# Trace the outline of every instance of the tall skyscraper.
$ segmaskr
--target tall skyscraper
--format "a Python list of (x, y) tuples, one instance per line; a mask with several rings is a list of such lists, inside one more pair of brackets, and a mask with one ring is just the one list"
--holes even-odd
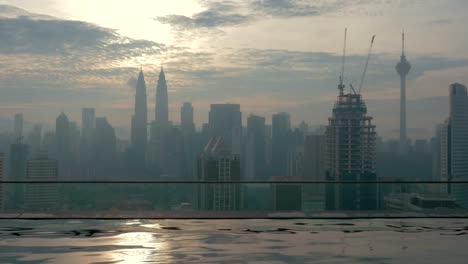
[(167, 84), (164, 71), (162, 67), (161, 68), (157, 85), (156, 92), (155, 118), (155, 121), (158, 129), (166, 130), (169, 126), (168, 101), (168, 91)]
[(56, 133), (57, 147), (58, 155), (63, 158), (69, 158), (71, 151), (70, 130), (70, 123), (68, 118), (63, 112), (57, 117), (56, 122)]
[[(367, 116), (367, 108), (360, 94), (351, 94), (340, 94), (336, 103), (333, 109), (333, 115), (329, 119), (329, 124), (326, 130), (326, 158), (327, 180), (332, 181), (376, 181), (375, 165), (376, 159), (376, 138), (375, 125), (372, 124), (372, 117)], [(371, 210), (376, 209), (378, 204), (377, 193), (377, 186), (372, 184), (328, 184), (326, 187), (326, 207), (330, 210)]]
[[(450, 123), (448, 118), (443, 124), (438, 124), (435, 129), (435, 135), (431, 141), (432, 167), (432, 181), (449, 181), (449, 160), (450, 152), (449, 145)], [(430, 186), (430, 190), (434, 192), (441, 192), (446, 193), (448, 192), (447, 185), (438, 184), (433, 186)]]
[(133, 152), (135, 156), (135, 160), (139, 165), (143, 166), (146, 164), (146, 160), (147, 142), (148, 138), (147, 133), (147, 124), (148, 120), (147, 115), (147, 104), (146, 85), (144, 77), (142, 70), (140, 70), (136, 87), (135, 102), (135, 111), (132, 120), (131, 140), (132, 144)]
[(246, 144), (245, 167), (246, 172), (245, 174), (247, 179), (252, 180), (265, 179), (266, 177), (265, 173), (266, 161), (266, 135), (265, 118), (260, 116), (250, 115), (247, 120), (247, 140)]
[(156, 89), (155, 119), (151, 126), (151, 147), (149, 160), (154, 169), (158, 170), (161, 175), (165, 174), (172, 169), (168, 167), (168, 152), (171, 147), (168, 142), (167, 138), (171, 130), (171, 125), (169, 121), (168, 110), (168, 97), (167, 84), (163, 68), (161, 66), (161, 69)]
[(88, 143), (92, 143), (93, 135), (94, 137), (95, 127), (95, 109), (93, 108), (83, 108), (82, 110), (81, 135), (84, 142)]
[(31, 153), (36, 153), (41, 149), (42, 137), (42, 126), (38, 124), (37, 124), (35, 125), (34, 125), (28, 136), (27, 140), (27, 144), (29, 145), (31, 149)]
[(404, 50), (404, 33), (402, 33), (402, 53), (399, 61), (396, 66), (396, 70), (400, 77), (400, 130), (399, 153), (405, 155), (406, 155), (408, 151), (407, 126), (406, 117), (406, 77), (410, 70), (412, 65), (407, 61)]
[(68, 117), (62, 112), (56, 120), (56, 146), (57, 150), (56, 157), (58, 159), (60, 166), (59, 176), (63, 179), (67, 179), (71, 176), (71, 172), (70, 163), (72, 158), (71, 151), (70, 123)]
[[(25, 186), (25, 206), (28, 210), (39, 211), (46, 211), (53, 210), (58, 208), (58, 190), (56, 184), (29, 184)], [(49, 159), (46, 153), (44, 152), (38, 154), (35, 158), (27, 162), (27, 180), (34, 181), (58, 181), (58, 164), (56, 160)]]
[(233, 154), (239, 155), (241, 154), (242, 134), (242, 114), (240, 111), (240, 104), (211, 104), (210, 107), (209, 118), (209, 122), (208, 124), (210, 137), (222, 137), (226, 147), (231, 150)]
[[(10, 146), (10, 167), (9, 180), (16, 181), (22, 181), (26, 180), (26, 167), (28, 156), (28, 146), (18, 141)], [(23, 208), (24, 204), (24, 184), (15, 184), (10, 187), (8, 191), (8, 195), (6, 203), (8, 209), (19, 209)]]
[(107, 167), (111, 166), (116, 159), (116, 137), (114, 128), (111, 126), (106, 117), (97, 117), (96, 120), (96, 126), (95, 124), (96, 130), (96, 155), (95, 157), (96, 165), (100, 167)]
[(195, 172), (196, 170), (196, 155), (197, 155), (195, 147), (195, 135), (194, 112), (193, 107), (190, 102), (186, 102), (182, 104), (180, 116), (181, 120), (182, 142), (183, 153), (182, 170), (183, 168), (182, 176), (186, 179), (194, 179), (196, 176)]
[(182, 107), (181, 110), (181, 127), (183, 131), (190, 132), (195, 132), (194, 117), (194, 113), (192, 104), (189, 102), (184, 102)]
[[(240, 181), (240, 159), (238, 155), (234, 155), (224, 143), (223, 139), (220, 137), (212, 137), (209, 141), (205, 148), (203, 153), (198, 160), (198, 181), (217, 181), (221, 182), (226, 181)], [(198, 208), (201, 210), (228, 211), (239, 210), (241, 205), (240, 188), (239, 184), (200, 184), (198, 192)]]
[(69, 123), (70, 137), (70, 146), (72, 161), (74, 161), (78, 158), (79, 154), (80, 146), (80, 141), (81, 137), (80, 130), (76, 122), (71, 122)]
[(287, 173), (287, 157), (288, 147), (290, 142), (289, 138), (291, 133), (291, 127), (290, 116), (287, 112), (283, 112), (272, 115), (272, 165), (274, 170), (272, 176), (279, 177), (285, 177)]
[(96, 112), (94, 108), (82, 108), (81, 123), (81, 137), (79, 149), (79, 159), (84, 169), (89, 169), (90, 166), (93, 160), (93, 156), (95, 152), (95, 144), (94, 146), (95, 138), (95, 118), (96, 118), (95, 114)]
[(15, 140), (22, 137), (23, 135), (23, 114), (21, 113), (16, 113), (14, 117), (14, 132)]
[(326, 139), (325, 135), (309, 135), (305, 137), (304, 156), (305, 162), (304, 167), (304, 179), (308, 180), (317, 181), (323, 181), (325, 178), (325, 157), (324, 153), (326, 153)]
[[(450, 117), (449, 140), (449, 179), (454, 180), (468, 180), (468, 98), (467, 89), (463, 84), (455, 83), (450, 86)], [(468, 208), (468, 190), (465, 185), (461, 185), (453, 184), (452, 191), (454, 197), (461, 206)]]

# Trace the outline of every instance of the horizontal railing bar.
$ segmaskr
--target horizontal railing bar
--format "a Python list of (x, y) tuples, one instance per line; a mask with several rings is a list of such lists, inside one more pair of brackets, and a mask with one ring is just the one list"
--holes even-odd
[(121, 180), (103, 181), (105, 180), (87, 181), (39, 181), (26, 180), (22, 181), (0, 181), (0, 184), (71, 184), (468, 184), (468, 180), (464, 181), (458, 180), (460, 181), (173, 181), (175, 180), (168, 181), (146, 180), (139, 181)]

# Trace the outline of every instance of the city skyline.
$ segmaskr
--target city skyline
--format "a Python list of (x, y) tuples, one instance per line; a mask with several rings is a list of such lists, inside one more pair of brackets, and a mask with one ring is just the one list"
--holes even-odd
[[(393, 68), (400, 52), (400, 31), (405, 28), (407, 38), (406, 53), (410, 55), (414, 66), (408, 80), (408, 108), (409, 138), (429, 137), (433, 131), (433, 123), (424, 115), (428, 111), (441, 120), (448, 113), (439, 105), (447, 106), (446, 87), (453, 82), (466, 83), (467, 57), (459, 47), (466, 46), (463, 32), (459, 25), (461, 12), (467, 5), (459, 1), (452, 1), (442, 6), (435, 1), (414, 1), (405, 5), (392, 2), (355, 2), (341, 6), (325, 0), (314, 9), (305, 1), (301, 2), (305, 7), (288, 0), (281, 6), (275, 6), (273, 1), (265, 1), (258, 9), (262, 14), (258, 18), (241, 23), (235, 20), (238, 10), (244, 8), (225, 1), (195, 3), (196, 8), (174, 11), (161, 3), (160, 13), (149, 16), (146, 10), (139, 14), (141, 19), (155, 26), (156, 33), (135, 35), (124, 29), (81, 15), (60, 15), (50, 9), (41, 9), (37, 1), (3, 1), (25, 9), (2, 6), (0, 11), (5, 38), (10, 39), (11, 29), (28, 28), (23, 37), (44, 46), (33, 47), (24, 43), (5, 44), (0, 53), (12, 70), (0, 76), (3, 83), (2, 120), (16, 112), (29, 112), (25, 119), (45, 123), (55, 115), (47, 105), (63, 110), (73, 120), (79, 120), (79, 111), (83, 105), (95, 107), (115, 125), (118, 133), (129, 135), (129, 121), (132, 114), (133, 87), (136, 82), (135, 69), (143, 65), (147, 77), (148, 87), (155, 87), (160, 64), (164, 63), (168, 73), (170, 102), (169, 117), (175, 121), (182, 102), (191, 101), (196, 110), (194, 118), (197, 125), (205, 123), (210, 103), (241, 103), (245, 119), (250, 113), (267, 117), (277, 112), (288, 111), (294, 125), (304, 120), (311, 125), (323, 125), (330, 109), (329, 102), (333, 101), (336, 75), (340, 68), (341, 48), (341, 31), (344, 26), (349, 27), (347, 84), (356, 80), (362, 71), (368, 36), (376, 33), (378, 37), (366, 82), (365, 98), (378, 123), (379, 135), (389, 138), (398, 138), (398, 113), (388, 112), (399, 104), (398, 77)], [(328, 25), (319, 33), (314, 27), (300, 36), (289, 33), (279, 39), (287, 31), (277, 23), (295, 20), (301, 28), (304, 23), (327, 21), (342, 12), (344, 17)], [(56, 44), (49, 44), (45, 39), (33, 39), (35, 31), (49, 24), (70, 33), (79, 31), (82, 41), (74, 40), (66, 33), (48, 32)], [(265, 42), (266, 34), (255, 34), (256, 37), (241, 43), (233, 41), (233, 37), (268, 25), (272, 26), (270, 42)], [(422, 5), (429, 11), (417, 21), (412, 19)], [(356, 23), (357, 17), (374, 22), (371, 28)], [(35, 65), (46, 59), (50, 62), (48, 68), (38, 69)], [(206, 18), (206, 24), (201, 24), (209, 10), (217, 16)], [(218, 40), (202, 41), (204, 37), (213, 38), (215, 34), (220, 36)], [(182, 38), (181, 34), (194, 34), (193, 40)], [(96, 6), (96, 12), (105, 7), (105, 1)], [(154, 98), (155, 91), (150, 90), (147, 98)], [(154, 112), (148, 111), (148, 119), (153, 119)], [(186, 18), (187, 24), (181, 25), (182, 15)], [(425, 49), (419, 49), (422, 41), (426, 41)], [(38, 100), (32, 101), (24, 94), (29, 94)], [(140, 7), (148, 6), (148, 2), (141, 1)], [(240, 14), (251, 19), (249, 12)], [(57, 11), (64, 7), (51, 5)], [(65, 101), (73, 95), (74, 102)], [(148, 109), (155, 106), (151, 100)], [(49, 17), (39, 16), (35, 13), (45, 14)], [(138, 28), (131, 22), (136, 33)], [(165, 31), (171, 40), (164, 37)], [(78, 5), (74, 3), (64, 9)], [(116, 10), (123, 8), (119, 3)], [(80, 8), (72, 9), (79, 13)], [(301, 13), (296, 10), (308, 10)]]

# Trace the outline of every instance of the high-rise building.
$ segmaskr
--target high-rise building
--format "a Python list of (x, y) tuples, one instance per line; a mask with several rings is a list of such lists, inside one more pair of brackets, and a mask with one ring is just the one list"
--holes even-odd
[[(450, 86), (450, 104), (449, 149), (449, 166), (448, 177), (452, 180), (468, 180), (468, 98), (467, 89), (463, 84), (455, 83)], [(452, 188), (452, 193), (457, 202), (464, 207), (468, 207), (468, 190), (465, 185), (460, 185), (454, 184)]]
[(250, 115), (247, 120), (247, 132), (246, 149), (245, 162), (246, 178), (250, 180), (254, 180), (265, 179), (267, 175), (265, 175), (266, 163), (266, 135), (265, 118), (260, 116)]
[(290, 141), (289, 138), (291, 133), (291, 129), (290, 114), (283, 112), (272, 115), (272, 165), (274, 170), (272, 176), (279, 177), (285, 177), (287, 173), (287, 154)]
[[(437, 124), (435, 131), (435, 135), (431, 141), (432, 167), (432, 181), (449, 181), (450, 158), (449, 139), (450, 129), (449, 118), (442, 124)], [(442, 185), (436, 184), (438, 185), (430, 186), (432, 192), (441, 192), (446, 193), (448, 192), (447, 185)]]
[(57, 144), (56, 135), (54, 132), (48, 131), (46, 133), (45, 131), (42, 141), (42, 148), (47, 152), (49, 156), (54, 157), (58, 156), (57, 155)]
[(182, 176), (186, 179), (194, 179), (196, 176), (195, 172), (196, 170), (196, 160), (195, 135), (194, 112), (192, 104), (190, 102), (186, 102), (182, 104), (180, 116), (181, 120), (182, 143), (183, 152), (182, 171), (183, 169)]
[(106, 117), (97, 117), (96, 120), (96, 136), (95, 134), (96, 140), (96, 153), (95, 160), (97, 166), (104, 167), (112, 165), (116, 158), (116, 137), (114, 129), (108, 121)]
[(41, 149), (42, 137), (42, 126), (39, 124), (35, 124), (37, 125), (34, 125), (28, 136), (27, 141), (27, 142), (31, 149), (31, 153), (36, 153)]
[(60, 165), (59, 177), (63, 179), (69, 179), (71, 175), (70, 163), (72, 159), (71, 143), (70, 130), (70, 123), (68, 117), (62, 112), (56, 120), (56, 146), (57, 150), (56, 157)]
[(164, 71), (162, 67), (161, 68), (157, 85), (156, 92), (155, 118), (156, 124), (158, 128), (163, 130), (168, 128), (169, 126), (168, 100), (168, 89)]
[[(210, 139), (198, 161), (198, 180), (202, 182), (205, 181), (214, 181), (218, 182), (229, 181), (240, 181), (240, 159), (238, 155), (234, 155), (225, 144), (221, 137), (214, 137)], [(218, 184), (200, 184), (198, 191), (198, 208), (201, 210), (228, 211), (239, 210), (241, 206), (240, 188), (239, 184)]]
[(56, 130), (55, 135), (56, 133), (57, 146), (58, 156), (62, 158), (69, 158), (71, 151), (70, 130), (70, 123), (68, 118), (63, 112), (57, 117), (56, 122)]
[(83, 141), (87, 143), (88, 144), (92, 144), (92, 140), (94, 136), (95, 130), (95, 109), (93, 108), (83, 108), (82, 111), (81, 134)]
[(16, 113), (14, 117), (14, 132), (15, 140), (22, 137), (23, 135), (23, 114), (21, 113)]
[(413, 152), (422, 153), (428, 153), (429, 151), (429, 144), (428, 140), (424, 139), (416, 139), (414, 142), (414, 144), (412, 150)]
[(145, 166), (146, 162), (147, 140), (147, 124), (148, 120), (147, 115), (147, 104), (146, 85), (144, 77), (142, 70), (140, 70), (136, 87), (134, 115), (133, 114), (132, 121), (131, 140), (134, 157), (136, 162), (141, 166)]
[(72, 159), (72, 161), (74, 161), (78, 158), (80, 149), (80, 143), (81, 137), (80, 130), (76, 122), (71, 122), (69, 123), (70, 137), (70, 147)]
[[(329, 119), (329, 124), (326, 131), (326, 165), (327, 173), (326, 177), (328, 181), (376, 181), (375, 165), (376, 159), (376, 138), (375, 125), (372, 124), (372, 117), (367, 115), (367, 108), (360, 94), (344, 94), (340, 93), (333, 109), (333, 115)], [(342, 184), (336, 183), (326, 185), (326, 206), (328, 210), (370, 210), (377, 209), (378, 203), (378, 197), (377, 186), (373, 184)]]
[(242, 115), (239, 104), (211, 104), (210, 107), (209, 118), (209, 122), (208, 124), (210, 137), (222, 137), (226, 147), (231, 150), (233, 154), (237, 155), (241, 155), (242, 133)]
[[(24, 181), (26, 178), (26, 165), (28, 157), (28, 146), (18, 141), (10, 146), (10, 167), (9, 180), (16, 181)], [(8, 209), (19, 209), (23, 208), (24, 204), (24, 184), (14, 184), (9, 188), (8, 193), (6, 200), (6, 205)]]
[(396, 66), (396, 70), (400, 77), (400, 130), (399, 153), (405, 155), (406, 155), (408, 151), (407, 129), (406, 114), (406, 78), (411, 68), (411, 64), (407, 61), (404, 50), (404, 32), (402, 35), (402, 53), (400, 59)]
[(79, 148), (79, 159), (84, 169), (89, 169), (93, 160), (93, 155), (95, 151), (94, 141), (95, 139), (95, 117), (96, 119), (95, 112), (96, 112), (94, 108), (83, 108), (81, 118), (81, 138)]
[(151, 145), (150, 156), (149, 158), (152, 165), (154, 167), (158, 170), (160, 174), (164, 174), (167, 170), (166, 166), (167, 154), (166, 149), (170, 147), (165, 140), (170, 130), (171, 126), (169, 121), (168, 104), (168, 89), (164, 71), (161, 66), (161, 69), (156, 89), (155, 119), (151, 126)]
[[(46, 211), (58, 209), (58, 203), (59, 199), (57, 185), (55, 184), (48, 184), (29, 184), (25, 186), (25, 208), (34, 211)], [(32, 181), (58, 181), (58, 162), (55, 160), (49, 159), (46, 153), (40, 153), (34, 159), (27, 161), (27, 180)]]
[(184, 102), (181, 108), (181, 118), (180, 116), (182, 130), (188, 132), (195, 132), (194, 116), (194, 112), (192, 104), (189, 102)]
[(325, 135), (308, 135), (305, 140), (304, 153), (304, 179), (314, 181), (323, 181), (325, 178), (325, 157), (324, 153), (326, 153), (326, 139)]

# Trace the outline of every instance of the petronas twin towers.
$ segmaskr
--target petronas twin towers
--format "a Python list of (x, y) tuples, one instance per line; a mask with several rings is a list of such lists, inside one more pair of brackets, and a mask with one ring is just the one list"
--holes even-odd
[[(147, 103), (146, 84), (142, 70), (140, 70), (136, 87), (135, 102), (135, 111), (132, 118), (131, 143), (134, 157), (137, 162), (144, 166), (147, 160), (148, 146), (148, 126)], [(152, 127), (151, 140), (154, 142), (160, 141), (159, 140), (157, 135), (161, 135), (169, 128), (168, 107), (168, 100), (167, 85), (163, 68), (161, 67), (156, 91), (155, 120), (154, 124)]]

